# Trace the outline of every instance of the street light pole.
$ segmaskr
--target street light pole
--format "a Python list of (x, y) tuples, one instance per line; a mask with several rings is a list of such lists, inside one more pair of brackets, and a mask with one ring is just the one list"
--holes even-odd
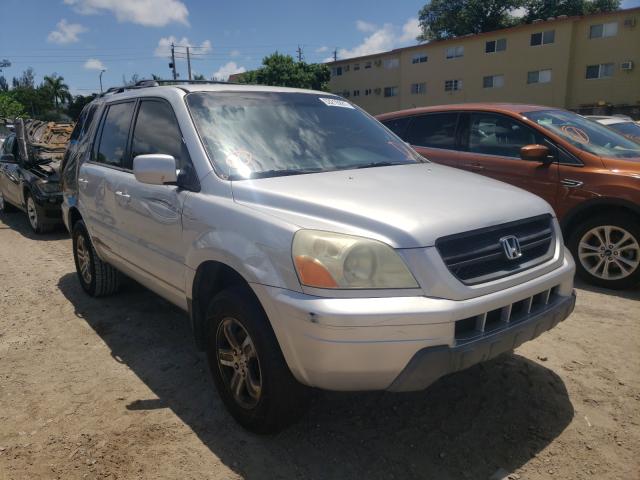
[(103, 69), (100, 72), (99, 76), (100, 84), (100, 92), (103, 93), (102, 78), (103, 73), (107, 70)]

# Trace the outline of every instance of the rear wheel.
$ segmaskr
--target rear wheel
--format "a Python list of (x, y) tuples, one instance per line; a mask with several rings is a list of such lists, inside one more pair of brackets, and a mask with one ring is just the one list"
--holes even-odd
[(96, 297), (109, 295), (114, 293), (118, 290), (119, 284), (119, 272), (113, 267), (100, 259), (93, 246), (83, 221), (80, 220), (75, 223), (72, 230), (73, 252), (78, 277), (82, 287), (89, 295)]
[(26, 202), (26, 208), (29, 221), (30, 225), (32, 229), (35, 233), (40, 234), (49, 232), (53, 229), (53, 225), (49, 224), (43, 223), (43, 213), (40, 208), (36, 203), (33, 197), (30, 193), (27, 193), (25, 198)]
[(569, 245), (571, 251), (575, 258), (578, 274), (589, 283), (611, 289), (622, 289), (634, 286), (640, 282), (640, 223), (632, 215), (599, 215), (580, 224), (571, 235)]
[(14, 206), (5, 201), (4, 197), (1, 191), (0, 192), (0, 213), (9, 213), (15, 211), (16, 209)]
[(309, 389), (298, 383), (288, 368), (268, 319), (249, 287), (230, 287), (214, 297), (209, 306), (207, 317), (209, 324), (207, 351), (209, 364), (216, 387), (225, 405), (237, 422), (247, 429), (256, 433), (274, 433), (281, 430), (296, 420), (305, 409), (309, 395)]

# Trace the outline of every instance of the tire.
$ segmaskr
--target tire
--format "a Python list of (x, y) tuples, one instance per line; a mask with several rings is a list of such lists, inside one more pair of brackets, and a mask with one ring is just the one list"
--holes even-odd
[(73, 225), (72, 234), (73, 252), (78, 278), (84, 291), (94, 297), (98, 297), (110, 295), (116, 292), (119, 287), (120, 274), (115, 268), (100, 259), (92, 243), (84, 222), (80, 220)]
[(54, 226), (50, 224), (43, 223), (42, 220), (43, 214), (40, 208), (35, 201), (33, 197), (30, 193), (25, 193), (25, 204), (29, 223), (34, 233), (38, 234), (42, 234), (47, 233), (53, 230)]
[[(278, 432), (297, 420), (306, 409), (311, 389), (300, 384), (293, 376), (286, 363), (268, 319), (249, 287), (229, 287), (211, 299), (207, 313), (208, 328), (207, 353), (210, 369), (218, 391), (223, 402), (236, 421), (249, 431), (262, 434)], [(231, 338), (235, 338), (236, 345), (243, 344), (239, 349), (233, 349)], [(235, 377), (239, 392), (236, 396), (233, 387)]]
[(608, 215), (597, 215), (583, 222), (570, 233), (569, 248), (575, 259), (578, 275), (586, 281), (594, 285), (611, 289), (624, 289), (632, 287), (640, 283), (640, 223), (633, 215), (621, 214), (612, 214)]
[(0, 192), (0, 213), (9, 213), (13, 212), (17, 210), (16, 207), (5, 201), (4, 197), (1, 191)]

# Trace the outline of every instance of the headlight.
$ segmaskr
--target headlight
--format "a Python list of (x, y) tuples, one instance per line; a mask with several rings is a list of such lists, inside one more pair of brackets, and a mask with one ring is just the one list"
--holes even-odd
[(56, 193), (61, 191), (59, 182), (52, 182), (38, 181), (37, 184), (39, 189), (44, 192), (49, 193)]
[(378, 241), (361, 237), (311, 230), (300, 230), (295, 234), (292, 250), (295, 267), (300, 281), (303, 285), (320, 288), (341, 289), (384, 289), (417, 288), (418, 284), (400, 257), (390, 246)]

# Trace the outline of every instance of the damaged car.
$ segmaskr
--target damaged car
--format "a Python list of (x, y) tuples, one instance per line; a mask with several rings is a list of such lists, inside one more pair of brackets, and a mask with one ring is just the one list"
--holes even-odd
[(73, 129), (73, 124), (19, 119), (15, 125), (15, 132), (6, 137), (1, 149), (0, 160), (0, 213), (18, 209), (27, 213), (30, 225), (35, 233), (47, 233), (61, 223), (61, 208), (62, 196), (60, 184), (60, 163), (63, 157)]

